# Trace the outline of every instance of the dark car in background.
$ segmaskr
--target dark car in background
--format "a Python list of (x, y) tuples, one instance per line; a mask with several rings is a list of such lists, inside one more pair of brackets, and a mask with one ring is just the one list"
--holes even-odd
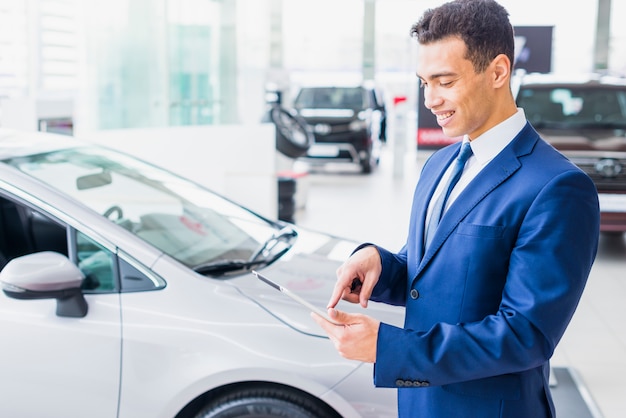
[(363, 83), (356, 85), (344, 85), (307, 86), (300, 88), (293, 102), (293, 111), (309, 125), (314, 135), (314, 141), (304, 156), (299, 159), (312, 163), (343, 162), (358, 164), (363, 173), (370, 173), (379, 162), (381, 145), (386, 139), (386, 115), (384, 103), (380, 94), (372, 84)]
[(516, 78), (514, 89), (518, 106), (524, 109), (527, 118), (543, 137), (589, 175), (595, 183), (599, 194), (601, 214), (601, 231), (620, 233), (626, 232), (626, 79), (599, 75), (567, 77), (550, 74), (526, 74)]

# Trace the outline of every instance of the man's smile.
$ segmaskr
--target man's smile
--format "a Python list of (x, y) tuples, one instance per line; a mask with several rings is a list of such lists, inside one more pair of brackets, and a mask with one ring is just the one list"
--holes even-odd
[(451, 112), (441, 113), (435, 113), (435, 115), (438, 121), (442, 121), (447, 119), (452, 116), (455, 112), (453, 111), (449, 111)]

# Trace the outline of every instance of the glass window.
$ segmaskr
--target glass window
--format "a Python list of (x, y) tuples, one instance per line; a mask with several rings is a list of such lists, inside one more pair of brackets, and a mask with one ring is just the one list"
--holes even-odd
[(75, 261), (85, 277), (82, 288), (85, 293), (107, 293), (120, 291), (118, 276), (122, 278), (121, 290), (127, 292), (159, 289), (165, 286), (165, 281), (148, 271), (137, 263), (132, 264), (128, 261), (119, 259), (119, 275), (116, 262), (119, 258), (112, 252), (80, 231), (71, 230), (75, 239), (75, 255), (67, 250), (74, 247), (68, 244), (68, 227), (45, 214), (10, 198), (0, 196), (0, 269), (14, 258), (39, 252), (53, 251), (64, 255)]
[(309, 88), (303, 88), (295, 100), (295, 106), (299, 108), (330, 109), (361, 109), (364, 105), (364, 90), (359, 87), (313, 87)]
[(138, 263), (130, 262), (131, 258), (125, 259), (117, 256), (107, 249), (82, 233), (76, 232), (76, 243), (78, 266), (85, 275), (85, 279), (82, 287), (85, 293), (132, 292), (153, 290), (165, 287), (165, 281), (146, 269)]
[[(190, 267), (227, 260), (244, 260), (254, 254), (260, 244), (276, 231), (275, 225), (251, 212), (220, 197), (184, 179), (120, 153), (91, 147), (77, 148), (12, 159), (8, 163), (81, 202), (148, 243)], [(111, 256), (95, 243), (84, 237), (80, 241), (81, 262), (91, 269), (99, 286), (114, 289), (116, 285), (111, 274)]]
[(68, 251), (66, 226), (44, 214), (33, 209), (9, 196), (0, 196), (0, 259), (3, 265), (14, 258), (42, 251), (53, 251), (68, 256)]
[(108, 250), (82, 233), (76, 232), (76, 246), (78, 266), (85, 276), (82, 287), (87, 293), (113, 292), (118, 290), (115, 268), (114, 255)]
[(89, 7), (85, 8), (85, 34), (86, 72), (90, 75), (84, 100), (88, 105), (94, 127), (102, 129), (188, 125), (207, 125), (219, 122), (221, 105), (220, 94), (220, 58), (219, 43), (221, 2), (209, 0), (116, 0), (104, 2), (91, 2)]
[(27, 19), (27, 6), (26, 2), (4, 2), (0, 8), (0, 97), (23, 97), (28, 94), (29, 82), (29, 63), (33, 58), (29, 55), (32, 53), (29, 47), (28, 31), (29, 23)]
[(610, 88), (603, 86), (597, 87), (535, 87), (521, 88), (518, 100), (518, 105), (523, 108), (529, 121), (539, 127), (559, 122), (561, 128), (595, 126), (623, 127), (626, 123), (626, 88)]

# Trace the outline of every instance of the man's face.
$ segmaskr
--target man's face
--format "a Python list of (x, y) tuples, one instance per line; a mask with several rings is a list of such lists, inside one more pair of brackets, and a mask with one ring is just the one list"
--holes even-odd
[(466, 57), (466, 47), (464, 41), (457, 37), (450, 37), (443, 40), (428, 44), (419, 46), (417, 75), (422, 85), (425, 106), (435, 114), (438, 122), (447, 136), (456, 137), (468, 134), (470, 139), (474, 139), (497, 123), (494, 119), (495, 93), (494, 88), (489, 77), (490, 71), (476, 73), (471, 62)]

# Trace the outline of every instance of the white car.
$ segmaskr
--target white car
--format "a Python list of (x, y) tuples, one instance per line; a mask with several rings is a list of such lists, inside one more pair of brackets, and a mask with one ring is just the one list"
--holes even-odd
[[(354, 242), (266, 219), (191, 182), (132, 157), (66, 136), (0, 130), (0, 313), (0, 417), (126, 418), (191, 417), (397, 417), (395, 390), (374, 388), (371, 365), (342, 359), (306, 309), (254, 277), (253, 268), (323, 309), (331, 293), (336, 269), (355, 246)], [(371, 303), (367, 314), (400, 326), (404, 316), (401, 308)], [(344, 304), (340, 308), (357, 311), (361, 308)]]

